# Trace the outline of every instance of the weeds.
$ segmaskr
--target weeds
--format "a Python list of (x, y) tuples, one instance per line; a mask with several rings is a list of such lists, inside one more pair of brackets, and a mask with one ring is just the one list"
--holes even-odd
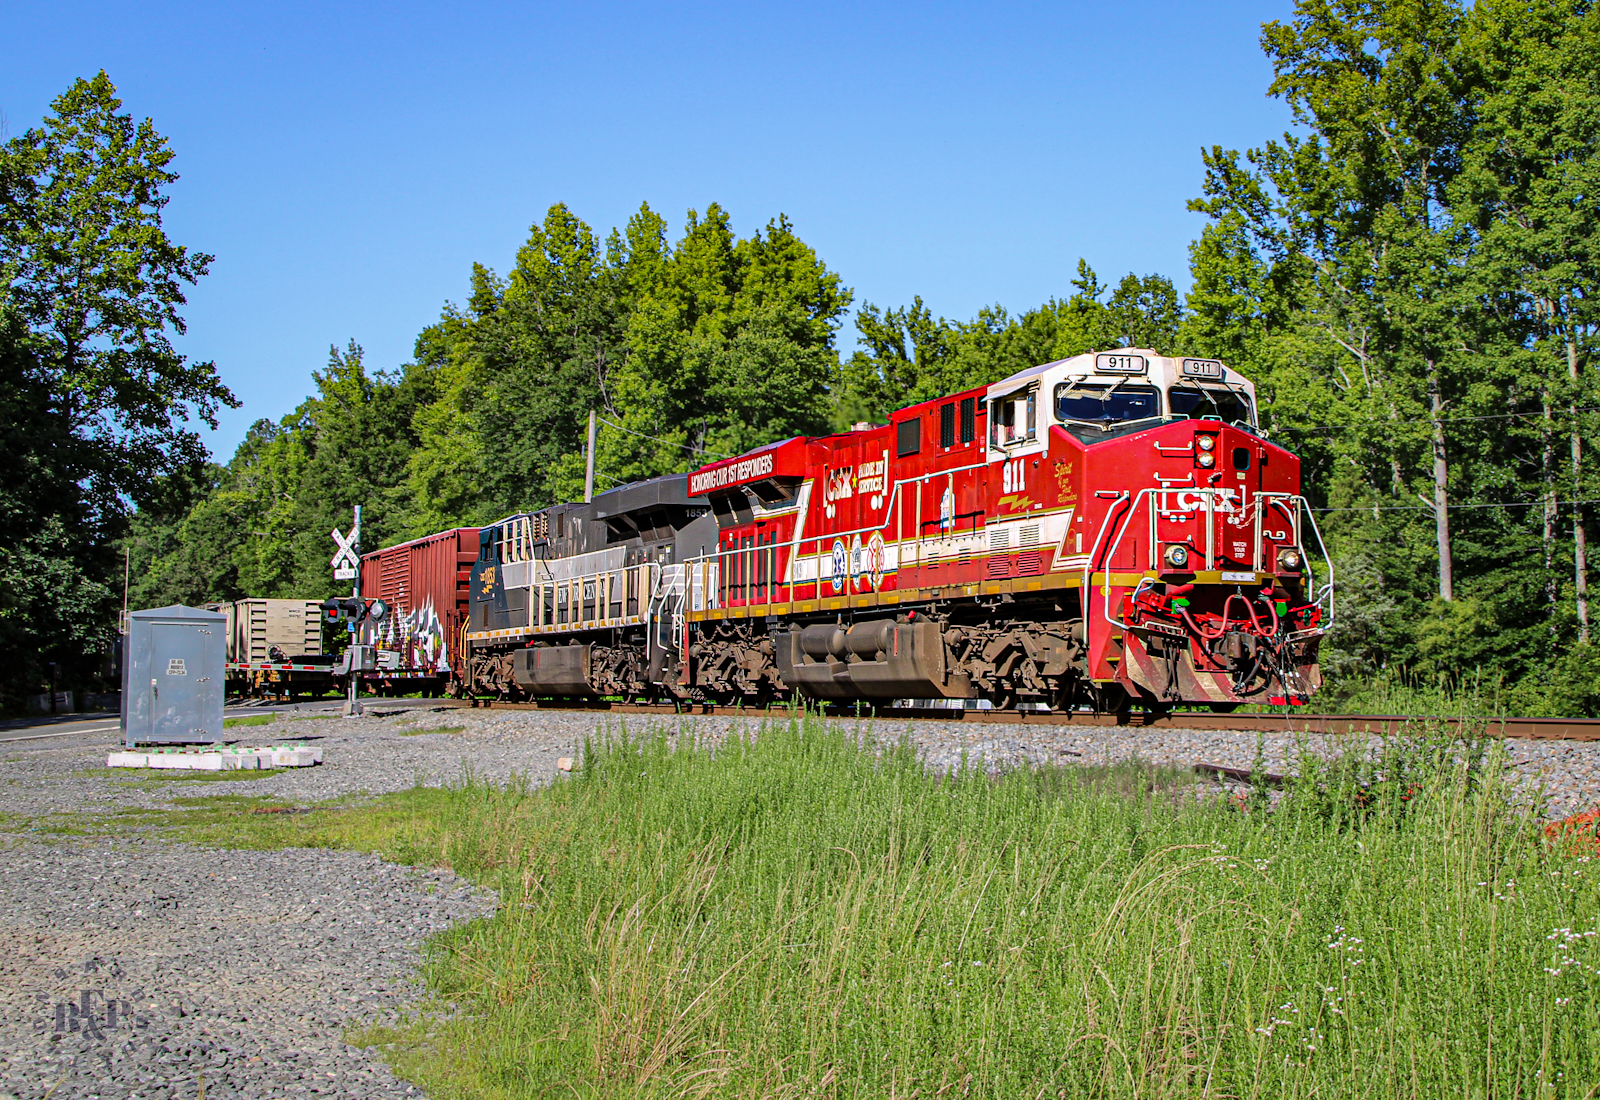
[(427, 728), (403, 729), (399, 731), (401, 736), (416, 736), (432, 734), (458, 734), (464, 732), (465, 726), (440, 726)]
[(223, 724), (224, 728), (252, 727), (268, 725), (273, 723), (276, 715), (270, 714), (225, 718)]
[(1223, 800), (1191, 798), (1192, 776), (1146, 766), (930, 776), (907, 746), (876, 752), (802, 715), (710, 749), (617, 730), (587, 746), (571, 778), (543, 789), (463, 775), (457, 783), (294, 816), (257, 811), (278, 804), (236, 795), (190, 800), (167, 821), (191, 840), (374, 848), (405, 862), (448, 866), (501, 892), (499, 914), (436, 939), (426, 969), (432, 985), (461, 1015), (364, 1034), (432, 1093), (466, 1097), (906, 1096), (1037, 1097), (1584, 1096), (1600, 1076), (1600, 873), (1545, 843), (1532, 819), (1514, 810), (1495, 746), (1425, 737), (1325, 762), (1306, 755), (1276, 801), (1239, 814)]
[(198, 782), (231, 782), (260, 780), (282, 774), (282, 769), (242, 769), (207, 771), (188, 769), (151, 769), (138, 777), (140, 781), (159, 783), (169, 781)]
[(1517, 690), (1505, 682), (1504, 674), (1476, 669), (1460, 674), (1439, 673), (1430, 679), (1413, 673), (1404, 667), (1381, 670), (1370, 680), (1329, 684), (1327, 698), (1316, 705), (1337, 713), (1465, 718), (1486, 715), (1497, 717), (1548, 714), (1549, 696)]

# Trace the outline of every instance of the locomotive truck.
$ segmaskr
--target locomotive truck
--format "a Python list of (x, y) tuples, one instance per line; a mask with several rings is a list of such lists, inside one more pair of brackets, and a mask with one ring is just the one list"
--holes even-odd
[(431, 606), (445, 607), (429, 666), (453, 691), (513, 698), (600, 696), (681, 701), (860, 700), (944, 707), (1163, 709), (1186, 703), (1226, 710), (1247, 702), (1302, 705), (1320, 684), (1316, 651), (1334, 610), (1331, 567), (1300, 485), (1299, 460), (1261, 432), (1253, 383), (1220, 362), (1123, 348), (1047, 362), (990, 385), (900, 409), (886, 423), (830, 436), (784, 440), (683, 474), (628, 485), (577, 503), (517, 514), (480, 528), (447, 532), (455, 568), (442, 568)]

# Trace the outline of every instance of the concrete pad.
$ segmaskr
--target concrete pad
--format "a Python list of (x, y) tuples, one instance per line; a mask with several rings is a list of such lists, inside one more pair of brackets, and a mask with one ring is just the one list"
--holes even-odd
[(201, 752), (172, 750), (146, 752), (120, 751), (109, 753), (107, 767), (129, 767), (174, 770), (226, 771), (313, 766), (322, 762), (322, 749), (296, 745), (261, 747), (235, 747)]

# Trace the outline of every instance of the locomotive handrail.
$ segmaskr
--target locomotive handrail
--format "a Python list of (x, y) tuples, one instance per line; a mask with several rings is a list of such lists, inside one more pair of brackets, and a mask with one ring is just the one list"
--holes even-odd
[[(895, 509), (902, 500), (902, 487), (987, 467), (989, 463), (985, 461), (893, 480), (893, 489), (883, 507), (884, 521), (848, 530), (798, 536), (782, 544), (772, 543), (764, 547), (742, 547), (721, 549), (686, 559), (684, 563), (692, 568), (714, 566), (718, 572), (718, 579), (708, 590), (720, 595), (721, 580), (727, 577), (727, 560), (735, 555), (753, 553), (783, 545), (789, 549), (790, 557), (786, 565), (792, 574), (789, 581), (774, 576), (766, 579), (767, 595), (763, 600), (745, 599), (741, 606), (759, 607), (801, 598), (794, 590), (805, 584), (813, 586), (812, 599), (822, 599), (822, 559), (829, 551), (824, 544), (861, 535), (889, 532), (894, 525)], [(800, 561), (812, 557), (817, 561), (817, 577), (801, 582), (796, 566)], [(775, 587), (790, 587), (790, 600), (773, 599), (771, 593)], [(920, 515), (912, 520), (918, 524), (914, 543), (920, 547), (923, 537)], [(985, 514), (982, 510), (952, 517), (952, 519), (971, 518)], [(720, 598), (707, 599), (706, 607), (723, 606)], [(739, 588), (751, 588), (750, 580), (743, 580)], [(896, 535), (896, 547), (903, 547), (904, 541)], [(941, 522), (937, 519), (927, 523)]]
[[(1305, 566), (1316, 595), (1312, 605), (1322, 610), (1323, 600), (1327, 600), (1325, 621), (1315, 627), (1287, 633), (1290, 640), (1325, 634), (1334, 620), (1334, 567), (1308, 502), (1300, 494), (1261, 491), (1239, 508), (1247, 517), (1253, 512), (1255, 543), (1252, 557), (1253, 573), (1261, 572), (1262, 521), (1267, 508), (1292, 504), (1294, 509), (1290, 522), (1293, 532), (1293, 546), (1306, 555)], [(1174, 510), (1165, 507), (1160, 498), (1181, 493), (1200, 497), (1205, 506), (1206, 549), (1205, 566), (1207, 572), (1215, 568), (1215, 518), (1218, 498), (1227, 499), (1219, 489), (1175, 488), (1144, 488), (1132, 497), (1125, 490), (1108, 508), (1085, 570), (1082, 590), (1087, 593), (1101, 538), (1123, 501), (1131, 501), (1131, 506), (1120, 520), (1104, 556), (1106, 561), (1101, 581), (1102, 616), (1109, 625), (1126, 630), (1134, 625), (1112, 615), (1111, 603), (1111, 559), (1119, 548), (1142, 502), (1148, 506), (1150, 521), (1149, 569), (1160, 568), (1156, 524), (1159, 513)], [(1316, 589), (1316, 577), (1306, 550), (1300, 516), (1302, 512), (1309, 521), (1328, 571), (1327, 585)]]
[[(1132, 497), (1125, 490), (1107, 510), (1106, 522), (1110, 521), (1113, 514), (1124, 501), (1129, 501), (1131, 505), (1120, 522), (1106, 551), (1101, 587), (1102, 616), (1109, 625), (1127, 630), (1133, 625), (1111, 615), (1111, 560), (1116, 554), (1141, 502), (1152, 499), (1157, 494), (1165, 495), (1179, 490), (1144, 488)], [(1213, 560), (1214, 500), (1217, 491), (1213, 489), (1187, 489), (1181, 491), (1201, 494), (1206, 506), (1207, 551), (1206, 565), (1209, 570)], [(1151, 503), (1151, 522), (1153, 527), (1158, 508)], [(1095, 559), (1091, 556), (1091, 568)]]
[[(1080, 587), (1081, 600), (1086, 599), (1091, 591), (1092, 576), (1100, 545), (1108, 527), (1121, 504), (1131, 499), (1131, 494), (1125, 490), (1113, 491), (1102, 490), (1095, 493), (1097, 497), (1114, 495), (1115, 499), (1107, 508), (1085, 564)], [(1106, 556), (1109, 562), (1109, 549)]]
[[(637, 618), (648, 622), (648, 603), (659, 586), (660, 562), (642, 561), (612, 569), (604, 569), (563, 579), (551, 577), (532, 579), (527, 587), (530, 599), (527, 624), (519, 629), (530, 633), (547, 632), (556, 627), (571, 630), (608, 624), (620, 619)], [(626, 611), (626, 579), (623, 580), (623, 614), (615, 617), (605, 612), (609, 604), (619, 602), (609, 598), (615, 594), (615, 580), (636, 572), (640, 577), (635, 599), (638, 607), (631, 617)], [(544, 623), (543, 592), (544, 588), (565, 589), (570, 597), (566, 619), (562, 622), (558, 617)], [(583, 587), (590, 583), (595, 585), (595, 614), (586, 616), (581, 613)], [(552, 615), (559, 616), (561, 604), (553, 599)], [(532, 601), (537, 592), (539, 601), (537, 612)]]
[(1311, 588), (1317, 593), (1312, 605), (1322, 610), (1326, 599), (1325, 621), (1315, 629), (1291, 633), (1290, 637), (1294, 638), (1327, 632), (1331, 627), (1334, 617), (1334, 565), (1315, 519), (1315, 512), (1302, 494), (1263, 491), (1257, 493), (1252, 503), (1261, 503), (1261, 509), (1256, 518), (1256, 561), (1260, 564), (1261, 524), (1267, 508), (1276, 507), (1288, 512), (1288, 504), (1294, 507), (1290, 519), (1294, 534), (1294, 545), (1304, 554), (1306, 550), (1301, 514), (1310, 524), (1311, 532), (1316, 536), (1319, 552), (1327, 566), (1327, 583), (1320, 587), (1316, 587), (1316, 577), (1310, 558), (1306, 558), (1305, 565), (1311, 581)]

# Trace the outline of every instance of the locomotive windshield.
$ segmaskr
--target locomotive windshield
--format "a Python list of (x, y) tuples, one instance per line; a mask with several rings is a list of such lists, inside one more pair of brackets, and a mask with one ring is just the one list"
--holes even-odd
[(1121, 422), (1149, 419), (1160, 415), (1159, 395), (1155, 388), (1147, 385), (1069, 383), (1058, 385), (1055, 392), (1057, 418), (1062, 421), (1090, 422), (1104, 426)]
[(1226, 423), (1255, 424), (1247, 397), (1231, 390), (1208, 387), (1191, 388), (1173, 387), (1169, 392), (1170, 412), (1174, 418), (1215, 419)]

